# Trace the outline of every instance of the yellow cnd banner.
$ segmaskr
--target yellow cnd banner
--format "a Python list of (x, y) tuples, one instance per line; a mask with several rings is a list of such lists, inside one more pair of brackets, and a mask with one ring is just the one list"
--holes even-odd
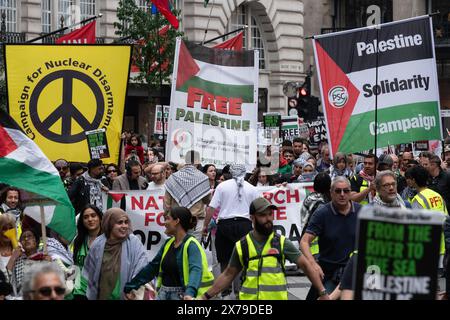
[(91, 159), (85, 132), (102, 128), (106, 129), (106, 136), (110, 157), (102, 159), (104, 163), (118, 162), (125, 100), (127, 89), (131, 52), (131, 46), (127, 45), (5, 45), (5, 57), (9, 112), (29, 138), (33, 140), (52, 161), (63, 158), (69, 161), (87, 162)]

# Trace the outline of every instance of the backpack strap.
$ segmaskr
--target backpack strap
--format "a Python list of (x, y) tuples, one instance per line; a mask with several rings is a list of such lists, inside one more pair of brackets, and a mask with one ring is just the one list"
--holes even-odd
[(249, 251), (247, 237), (245, 236), (240, 239), (242, 253), (242, 257), (243, 267), (245, 271), (248, 267), (249, 259)]

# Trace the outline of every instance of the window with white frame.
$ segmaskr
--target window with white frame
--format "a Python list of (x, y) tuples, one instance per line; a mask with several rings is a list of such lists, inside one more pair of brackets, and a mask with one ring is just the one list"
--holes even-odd
[(151, 6), (151, 2), (147, 0), (135, 0), (136, 5), (141, 9), (145, 11), (147, 11)]
[(42, 32), (47, 33), (51, 32), (52, 28), (52, 19), (51, 4), (52, 0), (42, 0), (41, 4), (42, 8), (41, 7), (42, 15)]
[(68, 26), (74, 23), (73, 18), (72, 5), (73, 7), (75, 1), (73, 0), (58, 0), (58, 28), (59, 26), (63, 17), (64, 21), (64, 26)]
[[(259, 65), (260, 69), (266, 69), (265, 57), (264, 40), (257, 20), (252, 13), (252, 8), (246, 5), (240, 5), (232, 15), (228, 27), (229, 31), (235, 30), (244, 26), (248, 26), (248, 28), (244, 30), (243, 41), (243, 49), (257, 49), (259, 52)], [(233, 37), (237, 34), (233, 34), (228, 37)]]
[(15, 0), (0, 0), (0, 10), (1, 14), (5, 13), (5, 17), (6, 31), (9, 32), (17, 32), (17, 1)]
[(84, 20), (93, 16), (96, 15), (96, 1), (94, 0), (80, 0), (80, 19), (83, 20)]

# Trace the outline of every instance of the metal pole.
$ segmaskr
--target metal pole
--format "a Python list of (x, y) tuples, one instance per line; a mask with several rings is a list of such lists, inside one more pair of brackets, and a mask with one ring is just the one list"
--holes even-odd
[(31, 39), (25, 42), (26, 43), (32, 43), (39, 40), (43, 39), (47, 37), (64, 31), (70, 28), (72, 28), (78, 25), (86, 23), (101, 17), (104, 15), (101, 13), (98, 14), (98, 15), (88, 18), (77, 23), (70, 25), (72, 26), (67, 26), (51, 32), (33, 39)]
[(210, 12), (208, 19), (207, 24), (205, 31), (203, 40), (201, 44), (202, 45), (206, 44), (205, 43), (205, 41), (208, 30), (211, 17), (213, 8), (214, 8), (215, 2), (215, 0), (213, 0), (213, 1)]
[(218, 36), (214, 38), (204, 42), (201, 44), (203, 45), (216, 40), (227, 36), (234, 33), (244, 30), (247, 28), (248, 28), (248, 26), (244, 26), (242, 27), (237, 29), (233, 31), (227, 33), (223, 35)]
[(160, 14), (158, 11), (157, 18), (157, 31), (156, 29), (157, 46), (158, 53), (157, 54), (158, 58), (159, 74), (159, 103), (161, 106), (162, 114), (161, 118), (162, 128), (162, 145), (164, 157), (166, 158), (165, 133), (165, 126), (164, 111), (164, 107), (162, 101), (163, 92), (162, 87), (162, 65), (160, 48), (161, 48), (160, 42), (159, 25), (160, 18)]

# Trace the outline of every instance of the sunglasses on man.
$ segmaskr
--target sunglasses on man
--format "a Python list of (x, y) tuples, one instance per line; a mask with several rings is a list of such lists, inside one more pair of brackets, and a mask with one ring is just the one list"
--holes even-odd
[(347, 194), (351, 192), (351, 190), (349, 189), (344, 189), (338, 188), (333, 191), (337, 194), (343, 194), (341, 193)]
[(50, 297), (51, 296), (53, 291), (57, 294), (55, 295), (64, 295), (66, 290), (64, 287), (60, 287), (58, 286), (56, 287), (42, 287), (36, 290), (30, 291), (33, 292), (37, 292), (43, 296), (48, 297)]

